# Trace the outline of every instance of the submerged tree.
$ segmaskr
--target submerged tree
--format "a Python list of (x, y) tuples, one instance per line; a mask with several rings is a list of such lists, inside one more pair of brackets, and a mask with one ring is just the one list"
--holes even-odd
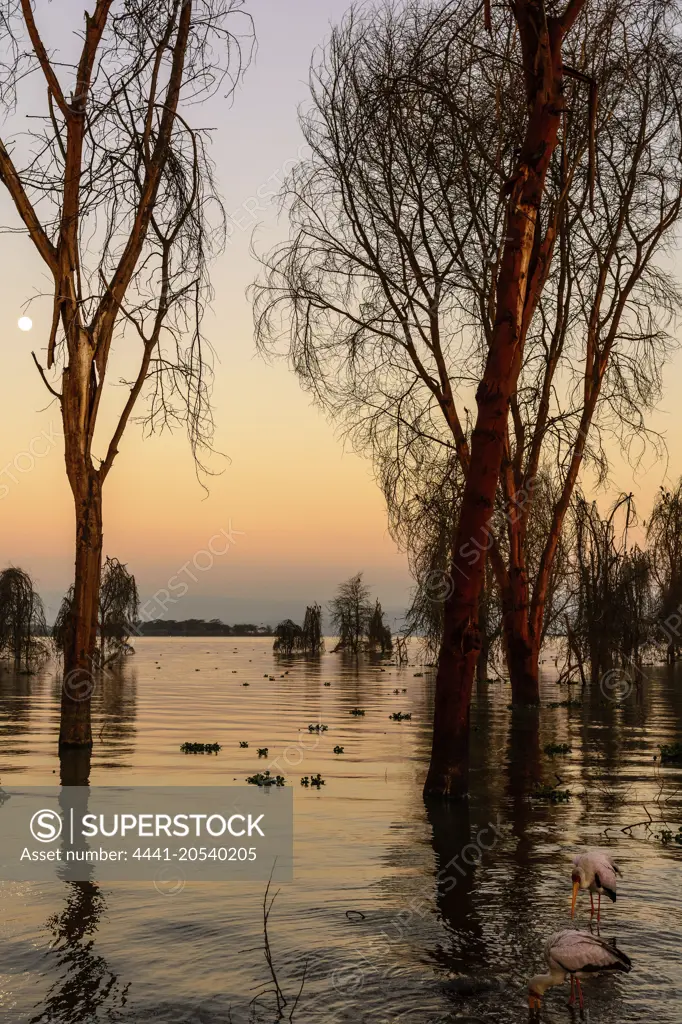
[[(96, 0), (92, 14), (86, 14), (77, 56), (51, 54), (28, 0), (0, 0), (0, 21), (5, 35), (0, 63), (0, 104), (10, 116), (32, 78), (42, 78), (45, 98), (45, 109), (16, 140), (0, 142), (0, 178), (53, 282), (53, 315), (44, 368), (33, 355), (47, 388), (60, 404), (67, 472), (75, 507), (76, 560), (72, 620), (65, 649), (60, 746), (92, 744), (87, 684), (95, 655), (102, 547), (102, 489), (141, 393), (147, 386), (150, 397), (147, 420), (150, 431), (185, 423), (197, 459), (211, 443), (210, 372), (202, 331), (203, 312), (210, 295), (208, 264), (221, 245), (223, 218), (206, 149), (207, 135), (186, 120), (193, 105), (238, 79), (242, 66), (240, 41), (230, 29), (243, 0)], [(112, 350), (120, 340), (131, 365), (127, 377), (129, 389), (99, 456), (95, 439), (99, 411), (106, 395)]]
[(302, 630), (300, 626), (290, 619), (285, 619), (276, 626), (275, 633), (275, 640), (273, 646), (274, 651), (281, 654), (290, 655), (301, 649)]
[(367, 635), (369, 623), (373, 610), (371, 605), (369, 588), (363, 583), (363, 574), (359, 572), (339, 586), (336, 597), (329, 604), (332, 626), (339, 639), (334, 651), (348, 651), (355, 654), (360, 653)]
[(118, 559), (107, 556), (102, 572), (99, 600), (98, 630), (99, 634), (99, 666), (103, 667), (107, 663), (131, 652), (129, 638), (135, 627), (139, 605), (139, 596), (135, 578)]
[(596, 504), (580, 497), (573, 506), (575, 546), (573, 553), (575, 590), (567, 616), (567, 631), (572, 653), (576, 655), (583, 678), (583, 665), (587, 664), (592, 684), (598, 684), (605, 679), (608, 684), (612, 670), (624, 669), (630, 674), (640, 670), (643, 656), (653, 639), (651, 564), (648, 554), (631, 542), (631, 530), (636, 521), (632, 495), (622, 495), (605, 516), (601, 515)]
[(321, 606), (316, 603), (306, 608), (301, 639), (301, 648), (303, 652), (307, 654), (318, 655), (324, 650), (324, 642), (322, 634), (321, 615)]
[[(455, 582), (450, 575), (453, 522), (460, 504), (463, 486), (462, 474), (456, 459), (452, 457), (444, 469), (435, 462), (415, 467), (407, 478), (390, 459), (384, 467), (382, 485), (388, 501), (393, 536), (407, 554), (409, 567), (416, 584), (406, 619), (406, 633), (419, 639), (429, 663), (436, 661), (442, 641), (444, 602)], [(489, 562), (486, 571), (486, 580), (479, 604), (479, 627), (481, 635), (481, 649), (477, 663), (477, 679), (487, 679), (493, 650), (499, 642), (502, 628), (499, 591)]]
[(379, 600), (377, 599), (368, 622), (367, 629), (367, 646), (370, 651), (380, 651), (382, 655), (388, 654), (392, 653), (393, 647), (391, 629), (384, 621), (384, 615)]
[(299, 653), (317, 655), (325, 648), (321, 628), (321, 608), (317, 603), (307, 607), (302, 627), (290, 619), (284, 620), (277, 625), (275, 632), (274, 651), (288, 655)]
[[(105, 664), (130, 652), (129, 638), (135, 627), (139, 603), (139, 596), (135, 578), (118, 559), (107, 556), (102, 570), (98, 604), (97, 633), (98, 645), (92, 668), (102, 668)], [(73, 585), (62, 600), (52, 631), (53, 642), (60, 655), (65, 656), (70, 648), (74, 626), (74, 590)]]
[(647, 526), (647, 534), (652, 572), (658, 591), (657, 618), (660, 624), (660, 632), (666, 642), (666, 660), (670, 665), (678, 660), (682, 646), (682, 541), (682, 479), (673, 490), (661, 489), (655, 502)]
[(74, 587), (71, 586), (61, 601), (52, 629), (52, 638), (56, 651), (63, 657), (72, 644)]
[[(452, 518), (450, 592), (444, 602), (432, 766), (426, 790), (458, 797), (466, 791), (469, 705), (473, 672), (482, 646), (478, 606), (489, 561), (500, 596), (504, 637), (515, 702), (538, 703), (538, 656), (547, 625), (566, 513), (585, 458), (605, 468), (599, 430), (613, 430), (626, 446), (644, 431), (643, 414), (658, 397), (661, 364), (669, 343), (667, 325), (679, 302), (678, 290), (654, 260), (680, 213), (682, 65), (676, 2), (593, 0), (582, 16), (583, 0), (531, 0), (497, 7), (488, 23), (492, 38), (482, 53), (480, 5), (468, 2), (423, 4), (416, 1), (352, 13), (335, 32), (313, 75), (313, 103), (301, 122), (313, 156), (293, 170), (284, 193), (290, 205), (291, 238), (266, 257), (267, 279), (256, 292), (256, 319), (261, 345), (273, 345), (283, 333), (291, 362), (306, 387), (347, 427), (355, 445), (380, 461), (392, 460), (416, 496), (419, 465), (460, 463), (464, 485)], [(545, 471), (552, 478), (550, 515), (535, 516)], [(476, 423), (465, 405), (476, 388)]]
[(10, 567), (0, 572), (0, 657), (11, 657), (17, 667), (23, 662), (25, 669), (29, 670), (32, 659), (47, 653), (43, 638), (47, 632), (43, 605), (40, 597), (34, 588), (32, 579), (27, 573), (17, 567)]

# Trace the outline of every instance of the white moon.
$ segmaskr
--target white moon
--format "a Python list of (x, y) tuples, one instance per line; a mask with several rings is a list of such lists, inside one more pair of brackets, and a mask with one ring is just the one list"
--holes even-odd
[(33, 325), (31, 318), (25, 316), (21, 316), (18, 321), (18, 326), (21, 331), (27, 332), (31, 330)]

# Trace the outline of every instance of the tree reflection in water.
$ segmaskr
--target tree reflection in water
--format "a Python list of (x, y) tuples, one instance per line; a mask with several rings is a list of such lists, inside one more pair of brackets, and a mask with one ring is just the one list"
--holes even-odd
[[(66, 904), (62, 911), (49, 917), (45, 925), (53, 936), (48, 956), (54, 960), (49, 969), (51, 974), (57, 973), (58, 977), (41, 1002), (41, 1011), (31, 1018), (30, 1024), (88, 1024), (101, 1018), (101, 1010), (111, 1022), (120, 1019), (119, 1012), (125, 1007), (129, 985), (122, 986), (104, 958), (95, 951), (95, 936), (107, 905), (101, 889), (92, 878), (85, 881), (66, 880)], [(61, 785), (88, 787), (91, 759), (89, 749), (60, 749)], [(91, 865), (89, 871), (92, 877), (95, 868)], [(83, 797), (87, 803), (87, 788)]]

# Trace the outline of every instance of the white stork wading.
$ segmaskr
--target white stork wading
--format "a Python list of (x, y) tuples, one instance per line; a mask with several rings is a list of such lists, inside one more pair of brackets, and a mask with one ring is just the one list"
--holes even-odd
[(545, 957), (549, 966), (549, 973), (542, 975), (537, 975), (530, 980), (528, 988), (528, 999), (530, 1010), (540, 1010), (542, 999), (548, 988), (562, 984), (569, 975), (571, 979), (571, 993), (568, 1006), (575, 1004), (575, 990), (577, 986), (580, 1008), (583, 1009), (584, 1003), (580, 979), (592, 974), (619, 972), (629, 972), (631, 968), (631, 960), (613, 944), (607, 942), (587, 932), (570, 929), (565, 929), (551, 936), (545, 947)]
[(597, 922), (601, 920), (601, 896), (606, 895), (612, 902), (616, 903), (617, 891), (617, 877), (622, 874), (618, 866), (605, 851), (598, 850), (590, 850), (573, 858), (572, 875), (573, 891), (572, 895), (571, 918), (574, 918), (578, 892), (582, 889), (590, 890), (591, 910), (591, 919), (594, 915), (594, 893), (598, 894)]

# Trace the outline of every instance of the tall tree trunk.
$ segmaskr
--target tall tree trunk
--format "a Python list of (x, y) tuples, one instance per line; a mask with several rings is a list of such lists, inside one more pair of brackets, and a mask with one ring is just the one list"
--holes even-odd
[(76, 520), (76, 556), (74, 594), (68, 639), (64, 655), (64, 681), (62, 689), (60, 746), (92, 746), (91, 715), (91, 698), (94, 687), (95, 655), (103, 537), (102, 530), (102, 497), (99, 477), (94, 470), (86, 469), (76, 474), (74, 493)]
[(538, 220), (548, 167), (556, 145), (563, 108), (562, 39), (582, 9), (582, 0), (570, 0), (562, 18), (548, 18), (543, 0), (519, 0), (514, 9), (522, 50), (529, 118), (517, 170), (508, 187), (506, 237), (497, 284), (495, 325), (483, 377), (476, 394), (478, 413), (471, 444), (471, 456), (459, 520), (453, 539), (452, 578), (455, 585), (444, 606), (444, 631), (437, 672), (431, 759), (424, 794), (460, 799), (467, 795), (469, 758), (469, 706), (475, 667), (481, 645), (477, 621), (478, 603), (485, 573), (485, 560), (480, 551), (489, 548), (489, 525), (502, 462), (509, 405), (521, 361), (525, 309), (538, 298), (532, 288), (540, 289), (545, 276), (537, 264), (537, 257), (545, 250)]
[(513, 704), (518, 705), (539, 705), (539, 649), (533, 638), (530, 637), (528, 629), (528, 616), (522, 612), (514, 613), (510, 623), (505, 622), (506, 636), (506, 646)]

